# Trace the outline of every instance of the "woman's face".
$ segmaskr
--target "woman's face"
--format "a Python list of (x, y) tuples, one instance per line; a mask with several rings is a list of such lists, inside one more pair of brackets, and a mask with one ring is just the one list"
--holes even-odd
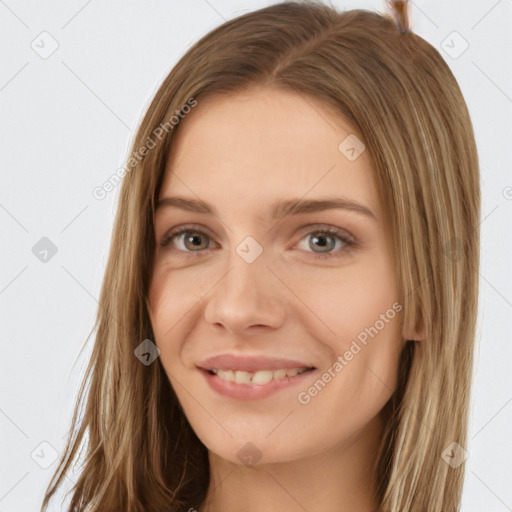
[[(156, 254), (149, 294), (150, 316), (162, 364), (192, 428), (210, 451), (231, 462), (249, 464), (296, 460), (348, 445), (351, 440), (375, 432), (378, 415), (395, 388), (399, 354), (402, 343), (400, 303), (385, 213), (374, 182), (369, 154), (355, 137), (354, 130), (313, 99), (274, 89), (254, 89), (243, 93), (204, 100), (183, 120), (165, 175), (155, 219)], [(323, 208), (319, 201), (339, 202)], [(254, 376), (258, 384), (248, 384)]]

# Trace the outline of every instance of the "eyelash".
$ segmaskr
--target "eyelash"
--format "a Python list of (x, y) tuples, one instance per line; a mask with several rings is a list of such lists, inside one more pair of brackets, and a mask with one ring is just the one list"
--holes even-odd
[[(321, 226), (307, 233), (299, 240), (301, 241), (305, 238), (313, 234), (318, 233), (336, 237), (343, 242), (344, 246), (336, 252), (331, 252), (323, 254), (319, 253), (312, 253), (314, 259), (327, 259), (340, 257), (351, 250), (356, 244), (354, 240), (342, 230), (332, 226)], [(199, 234), (210, 238), (208, 234), (203, 231), (192, 226), (183, 226), (168, 233), (160, 243), (161, 247), (167, 247), (174, 238), (185, 233), (190, 233)], [(180, 249), (172, 249), (177, 252), (186, 254), (182, 257), (200, 257), (204, 254), (205, 250), (191, 251), (184, 251)]]

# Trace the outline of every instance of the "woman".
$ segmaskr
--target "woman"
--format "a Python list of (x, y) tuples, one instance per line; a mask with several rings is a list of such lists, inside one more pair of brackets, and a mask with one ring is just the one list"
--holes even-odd
[[(459, 510), (462, 488), (478, 288), (480, 191), (477, 149), (468, 110), (453, 74), (434, 47), (410, 31), (398, 30), (389, 17), (359, 9), (342, 13), (321, 4), (284, 2), (230, 20), (206, 35), (185, 54), (160, 87), (138, 130), (126, 168), (96, 323), (96, 343), (72, 422), (77, 434), (71, 438), (42, 504), (44, 509), (85, 442), (86, 451), (81, 473), (73, 492), (69, 511), (273, 511), (443, 512)], [(87, 402), (83, 418), (77, 419), (84, 396)]]

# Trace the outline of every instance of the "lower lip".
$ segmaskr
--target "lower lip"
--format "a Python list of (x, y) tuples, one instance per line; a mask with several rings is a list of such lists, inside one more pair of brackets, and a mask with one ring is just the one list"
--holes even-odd
[(252, 400), (265, 398), (278, 391), (287, 388), (300, 384), (311, 376), (315, 371), (314, 369), (302, 373), (292, 377), (285, 377), (281, 379), (271, 381), (266, 384), (261, 385), (257, 384), (241, 384), (234, 382), (224, 380), (204, 369), (200, 369), (201, 373), (205, 376), (206, 380), (212, 389), (221, 395), (233, 398), (245, 400)]

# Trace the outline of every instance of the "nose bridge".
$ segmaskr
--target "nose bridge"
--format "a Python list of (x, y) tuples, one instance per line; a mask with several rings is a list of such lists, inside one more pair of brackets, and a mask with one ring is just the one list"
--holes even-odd
[(251, 265), (256, 261), (260, 260), (260, 264), (261, 266), (261, 261), (267, 259), (261, 257), (265, 251), (263, 245), (255, 239), (252, 235), (247, 235), (235, 248), (235, 252), (241, 260), (242, 259), (247, 265)]
[(271, 294), (272, 283), (270, 283), (268, 277), (269, 269), (267, 268), (268, 260), (268, 251), (252, 235), (248, 235), (239, 242), (232, 250), (228, 260), (229, 268), (229, 273), (226, 277), (227, 281), (225, 285), (229, 287), (230, 292), (235, 294), (242, 293), (248, 299), (258, 293)]
[(230, 330), (242, 329), (253, 324), (277, 326), (283, 320), (284, 308), (280, 301), (281, 294), (278, 288), (282, 285), (272, 273), (268, 267), (268, 253), (258, 241), (253, 236), (246, 236), (238, 245), (234, 246), (228, 258), (226, 271), (212, 291), (205, 310), (206, 319), (210, 323), (220, 323)]

